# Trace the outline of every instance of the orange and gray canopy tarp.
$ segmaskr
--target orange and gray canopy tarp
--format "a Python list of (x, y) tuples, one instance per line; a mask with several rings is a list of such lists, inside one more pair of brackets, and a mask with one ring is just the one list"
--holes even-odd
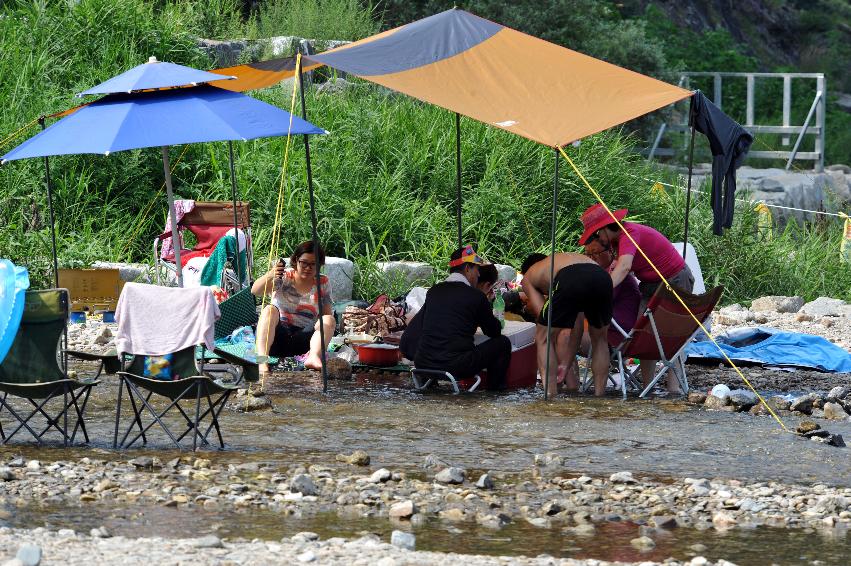
[[(689, 91), (514, 30), (458, 9), (452, 9), (305, 59), (304, 71), (323, 64), (552, 147), (558, 147), (625, 122), (691, 96)], [(294, 74), (293, 58), (215, 70), (219, 73), (238, 76), (237, 80), (222, 82), (221, 88), (241, 89), (268, 86)]]

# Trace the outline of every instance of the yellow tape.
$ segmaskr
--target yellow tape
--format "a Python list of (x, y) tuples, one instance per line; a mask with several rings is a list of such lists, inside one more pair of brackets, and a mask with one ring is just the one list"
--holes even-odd
[(664, 283), (666, 287), (676, 298), (716, 347), (723, 357), (736, 372), (743, 381), (754, 393), (785, 432), (791, 432), (764, 399), (756, 390), (740, 370), (720, 347), (715, 338), (696, 317), (647, 255), (615, 216), (599, 194), (590, 184), (575, 164), (562, 148), (557, 148), (589, 190), (610, 215), (622, 231), (629, 239), (638, 251)]
[(754, 209), (758, 216), (757, 225), (760, 236), (769, 239), (773, 238), (773, 219), (772, 214), (768, 206), (763, 202), (759, 202)]
[(851, 263), (851, 217), (844, 213), (839, 212), (840, 218), (844, 218), (843, 229), (843, 236), (840, 247), (840, 259), (842, 263)]
[(670, 198), (667, 194), (664, 186), (660, 182), (655, 182), (650, 190), (651, 194), (662, 200), (670, 200)]
[(0, 148), (4, 147), (7, 143), (16, 137), (21, 133), (32, 126), (40, 120), (36, 118), (27, 123), (16, 130), (11, 134), (5, 138), (0, 142)]

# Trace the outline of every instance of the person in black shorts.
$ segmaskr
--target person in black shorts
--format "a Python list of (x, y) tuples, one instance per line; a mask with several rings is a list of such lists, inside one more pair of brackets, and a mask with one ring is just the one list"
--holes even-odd
[[(573, 360), (584, 332), (583, 323), (587, 319), (592, 348), (592, 370), (595, 386), (595, 395), (604, 396), (609, 364), (609, 354), (607, 338), (608, 328), (612, 318), (612, 280), (606, 271), (585, 255), (574, 253), (559, 253), (552, 257), (548, 256), (532, 264), (524, 262), (522, 286), (528, 298), (527, 310), (538, 313), (536, 335), (539, 371), (551, 396), (557, 392), (557, 359), (555, 349), (559, 334), (564, 330), (570, 333), (565, 360)], [(547, 323), (551, 316), (551, 321), (549, 374), (547, 374)], [(551, 297), (545, 296), (549, 293), (551, 262), (554, 262), (553, 292)]]

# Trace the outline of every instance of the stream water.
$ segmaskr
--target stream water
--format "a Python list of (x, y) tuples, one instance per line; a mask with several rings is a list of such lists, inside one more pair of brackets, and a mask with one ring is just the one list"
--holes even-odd
[[(522, 391), (498, 396), (485, 393), (458, 396), (413, 393), (400, 378), (371, 374), (346, 383), (331, 382), (329, 394), (323, 394), (317, 378), (301, 376), (286, 382), (270, 382), (268, 388), (275, 410), (251, 413), (224, 411), (222, 419), (228, 450), (203, 454), (219, 463), (270, 462), (285, 466), (333, 463), (335, 454), (360, 448), (371, 454), (371, 469), (382, 467), (426, 475), (421, 466), (427, 454), (468, 470), (471, 477), (488, 470), (510, 473), (528, 472), (536, 453), (554, 452), (562, 456), (568, 473), (601, 475), (623, 470), (664, 478), (699, 477), (851, 486), (851, 461), (848, 451), (802, 440), (782, 431), (772, 418), (722, 412), (710, 412), (678, 402), (600, 399), (584, 396), (545, 402), (539, 392)], [(605, 523), (588, 535), (561, 528), (543, 529), (518, 521), (496, 532), (470, 523), (448, 525), (435, 519), (407, 528), (383, 518), (348, 517), (330, 513), (290, 517), (271, 512), (188, 510), (152, 506), (98, 505), (47, 507), (35, 504), (8, 512), (1, 522), (16, 527), (50, 526), (84, 531), (103, 524), (112, 534), (174, 536), (212, 532), (219, 536), (276, 539), (309, 529), (325, 537), (378, 533), (386, 541), (392, 528), (414, 529), (418, 549), (494, 554), (549, 555), (635, 561), (673, 557), (684, 559), (697, 553), (688, 547), (699, 542), (708, 548), (698, 554), (745, 564), (765, 564), (767, 549), (775, 562), (785, 564), (821, 560), (823, 564), (844, 564), (851, 553), (851, 537), (841, 530), (815, 532), (807, 529), (739, 528), (724, 532), (680, 528), (660, 537), (654, 550), (642, 553), (629, 545), (640, 527), (629, 522)], [(114, 424), (116, 387), (114, 379), (107, 378), (92, 397), (86, 415), (92, 446), (68, 449), (17, 444), (0, 450), (3, 460), (15, 454), (44, 461), (75, 458), (126, 459), (147, 453), (165, 461), (180, 454), (167, 445), (165, 435), (155, 435), (147, 448), (122, 452), (110, 450)], [(851, 439), (851, 423), (829, 423), (830, 430)], [(787, 424), (792, 430), (797, 422), (787, 417)]]

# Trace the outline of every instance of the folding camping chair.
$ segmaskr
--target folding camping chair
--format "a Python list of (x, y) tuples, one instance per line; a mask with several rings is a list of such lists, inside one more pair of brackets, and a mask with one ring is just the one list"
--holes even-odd
[[(645, 311), (621, 344), (615, 350), (613, 355), (617, 360), (622, 382), (629, 380), (640, 384), (637, 368), (631, 371), (625, 366), (624, 361), (632, 358), (661, 360), (662, 367), (655, 374), (651, 382), (640, 392), (639, 397), (645, 397), (667, 371), (673, 371), (684, 394), (688, 393), (688, 382), (682, 352), (694, 336), (700, 330), (700, 326), (666, 286), (661, 284), (650, 300)], [(676, 292), (701, 324), (711, 315), (723, 292), (723, 286), (718, 286), (703, 294), (697, 296), (674, 287)]]
[[(617, 339), (612, 338), (614, 333), (610, 332), (607, 337), (609, 342), (611, 361), (607, 383), (612, 385), (613, 388), (621, 390), (623, 398), (626, 399), (627, 395), (627, 389), (640, 390), (640, 384), (630, 372), (621, 372), (616, 353), (618, 349), (630, 335), (618, 324), (616, 320), (612, 319), (610, 323), (610, 328), (616, 331)], [(593, 379), (589, 375), (591, 352), (589, 350), (588, 363), (585, 368), (580, 385), (580, 391), (587, 393), (593, 383)], [(616, 381), (611, 371), (612, 366), (616, 367), (620, 378)]]
[[(89, 442), (84, 420), (84, 413), (92, 387), (100, 383), (94, 378), (79, 380), (70, 378), (65, 370), (66, 363), (59, 364), (59, 344), (67, 323), (69, 310), (69, 293), (65, 288), (26, 292), (23, 316), (17, 334), (9, 352), (0, 367), (0, 412), (6, 409), (19, 425), (7, 435), (0, 423), (0, 438), (4, 445), (23, 429), (29, 432), (40, 445), (46, 433), (54, 429), (62, 435), (64, 445), (73, 444), (78, 430), (82, 432), (85, 442)], [(9, 396), (26, 399), (34, 408), (26, 415), (15, 410), (8, 401)], [(28, 423), (38, 414), (46, 419), (46, 425), (39, 433)], [(62, 398), (61, 408), (52, 417), (48, 410), (48, 404), (51, 400)], [(68, 412), (73, 409), (73, 429), (69, 431), (69, 417)]]
[[(189, 260), (195, 257), (208, 257), (212, 254), (221, 238), (230, 230), (234, 229), (234, 207), (232, 202), (212, 201), (208, 202), (196, 201), (193, 209), (185, 214), (178, 222), (178, 228), (187, 230), (194, 235), (196, 242), (192, 249), (181, 249), (181, 262), (184, 267)], [(153, 244), (156, 278), (157, 285), (162, 285), (163, 274), (176, 276), (176, 269), (174, 252), (164, 255), (162, 248), (163, 240), (171, 237), (171, 231), (167, 231), (156, 237)], [(248, 202), (237, 202), (236, 226), (243, 231), (245, 236), (246, 273), (250, 274), (253, 269), (253, 258), (251, 238), (250, 206)], [(240, 290), (241, 286), (235, 265), (228, 265), (222, 270), (220, 287), (226, 290), (229, 294)]]
[[(166, 355), (172, 358), (167, 362), (171, 379), (159, 379), (146, 372), (146, 357), (149, 370), (152, 365), (163, 364), (165, 356), (123, 355), (122, 370), (118, 372), (119, 383), (113, 447), (128, 448), (141, 439), (143, 444), (147, 444), (147, 432), (155, 425), (159, 425), (178, 449), (182, 448), (181, 441), (191, 433), (193, 450), (197, 449), (199, 441), (206, 446), (212, 445), (207, 437), (215, 430), (220, 448), (224, 449), (224, 442), (219, 421), (219, 417), (231, 394), (240, 387), (240, 383), (213, 378), (205, 368), (205, 356), (196, 354), (196, 345)], [(216, 348), (213, 352), (215, 357), (242, 367), (242, 380), (249, 382), (259, 381), (259, 372), (257, 364)], [(127, 316), (146, 316), (170, 307), (164, 299), (163, 304), (131, 305)], [(121, 413), (124, 386), (126, 386), (133, 418), (120, 439)], [(166, 415), (173, 410), (179, 414), (179, 422), (187, 427), (177, 435), (166, 420)], [(165, 398), (165, 409), (157, 408), (152, 400), (153, 395)], [(152, 419), (144, 425), (143, 418), (146, 414)], [(204, 429), (205, 420), (209, 422)], [(191, 404), (187, 411), (186, 404)]]
[[(419, 391), (423, 391), (427, 389), (434, 383), (441, 381), (448, 381), (451, 385), (455, 395), (460, 393), (459, 381), (467, 381), (465, 380), (459, 380), (449, 372), (444, 370), (417, 368), (411, 368), (410, 372), (414, 385), (415, 390)], [(474, 392), (481, 383), (481, 378), (477, 373), (473, 378), (473, 384), (464, 391), (470, 393)]]

